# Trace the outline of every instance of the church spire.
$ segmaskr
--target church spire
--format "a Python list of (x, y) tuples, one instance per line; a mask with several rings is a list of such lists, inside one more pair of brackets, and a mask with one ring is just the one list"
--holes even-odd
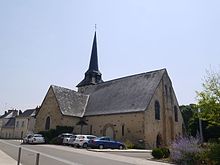
[(97, 50), (97, 46), (96, 35), (96, 31), (95, 33), (93, 43), (91, 55), (89, 67), (88, 72), (89, 70), (92, 71), (98, 71), (98, 63)]
[(93, 85), (103, 82), (102, 78), (101, 77), (102, 74), (100, 72), (98, 68), (98, 59), (97, 50), (97, 46), (96, 31), (95, 32), (93, 42), (92, 50), (90, 59), (89, 68), (86, 72), (85, 75), (84, 79), (76, 86), (79, 87), (90, 85)]

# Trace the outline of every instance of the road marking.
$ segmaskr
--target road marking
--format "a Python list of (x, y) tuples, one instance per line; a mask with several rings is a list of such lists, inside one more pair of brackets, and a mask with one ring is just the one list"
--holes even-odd
[[(74, 163), (70, 161), (60, 158), (55, 157), (51, 155), (46, 154), (41, 152), (39, 152), (35, 150), (30, 149), (25, 147), (21, 147), (23, 149), (31, 152), (40, 153), (40, 155), (42, 155), (55, 160), (65, 163), (71, 165), (81, 165), (83, 164), (75, 163)], [(11, 144), (7, 142), (0, 140), (0, 142), (14, 147), (19, 148), (19, 146), (15, 145), (16, 144)]]

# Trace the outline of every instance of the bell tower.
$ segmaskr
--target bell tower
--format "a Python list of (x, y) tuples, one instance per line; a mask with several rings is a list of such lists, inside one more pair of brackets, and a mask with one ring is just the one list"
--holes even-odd
[(103, 82), (101, 75), (102, 77), (102, 75), (100, 71), (99, 72), (98, 63), (97, 47), (96, 30), (95, 32), (93, 42), (92, 50), (90, 60), (89, 67), (85, 74), (85, 75), (84, 79), (75, 87), (81, 87), (89, 85), (93, 85)]

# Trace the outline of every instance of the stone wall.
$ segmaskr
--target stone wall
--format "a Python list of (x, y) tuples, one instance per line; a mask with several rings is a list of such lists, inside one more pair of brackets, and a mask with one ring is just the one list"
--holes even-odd
[(36, 133), (40, 131), (45, 131), (45, 126), (47, 117), (50, 117), (50, 129), (55, 129), (57, 125), (58, 126), (69, 126), (74, 127), (74, 132), (80, 133), (80, 126), (76, 126), (76, 123), (80, 120), (78, 117), (66, 116), (62, 115), (54, 93), (51, 87), (50, 88), (47, 93), (39, 111), (36, 117), (35, 130)]
[(12, 139), (14, 138), (14, 127), (12, 128), (7, 128), (3, 127), (1, 131), (2, 131), (1, 134), (1, 138)]
[(128, 140), (132, 142), (133, 143), (137, 143), (139, 139), (140, 140), (144, 138), (144, 120), (142, 111), (137, 113), (118, 114), (110, 115), (90, 116), (86, 116), (86, 121), (88, 124), (84, 130), (84, 132), (98, 136), (106, 136), (104, 135), (110, 136), (115, 139), (117, 140), (124, 141)]
[[(176, 97), (173, 89), (172, 84), (167, 74), (165, 74), (156, 91), (147, 110), (145, 112), (145, 138), (146, 147), (148, 148), (152, 148), (156, 147), (157, 143), (157, 136), (161, 136), (161, 145), (168, 145), (172, 142), (171, 141), (175, 139), (175, 137), (183, 135), (182, 134), (182, 127), (183, 121), (182, 117)], [(155, 120), (155, 103), (156, 99), (160, 104), (160, 120)], [(174, 106), (176, 106), (178, 111), (178, 122), (175, 121), (174, 112)]]

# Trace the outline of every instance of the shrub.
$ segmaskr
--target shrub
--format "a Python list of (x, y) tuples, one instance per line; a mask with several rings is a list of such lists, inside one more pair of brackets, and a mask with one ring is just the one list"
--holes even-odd
[(163, 154), (163, 158), (168, 158), (170, 156), (170, 152), (168, 148), (164, 147), (161, 148)]
[(44, 131), (38, 132), (44, 136), (46, 143), (53, 143), (53, 144), (55, 143), (54, 138), (58, 136), (59, 134), (64, 133), (69, 133), (73, 131), (73, 127), (65, 126), (57, 126), (56, 129), (51, 129), (47, 131)]
[(126, 140), (125, 143), (126, 148), (131, 149), (133, 149), (135, 145), (130, 141), (128, 140)]
[(59, 144), (58, 141), (58, 137), (54, 137), (53, 139), (48, 142), (51, 144)]
[(196, 164), (196, 163), (199, 159), (199, 155), (202, 151), (202, 149), (200, 147), (200, 140), (199, 138), (189, 137), (183, 137), (175, 140), (171, 145), (171, 160), (178, 164), (188, 164), (186, 165)]
[(210, 151), (209, 149), (207, 156), (208, 154), (208, 159), (212, 162), (213, 162), (214, 165), (220, 165), (220, 144), (211, 144), (210, 147)]
[(152, 156), (157, 159), (159, 159), (163, 158), (163, 150), (162, 152), (161, 148), (154, 148), (152, 151)]
[(164, 147), (160, 147), (162, 148), (154, 148), (152, 151), (152, 156), (157, 159), (166, 158), (168, 158), (170, 156), (170, 152), (168, 148)]

